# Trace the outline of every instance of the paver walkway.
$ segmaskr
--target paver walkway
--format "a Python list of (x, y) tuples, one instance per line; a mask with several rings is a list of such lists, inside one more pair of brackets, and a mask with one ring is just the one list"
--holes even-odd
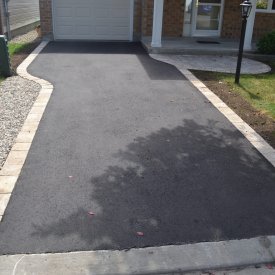
[[(236, 71), (237, 57), (233, 56), (223, 56), (219, 55), (215, 56), (211, 55), (187, 55), (165, 54), (151, 54), (152, 57), (160, 61), (167, 62), (174, 65), (180, 69), (186, 69), (201, 70), (217, 72), (228, 73), (235, 73)], [(242, 62), (241, 71), (242, 74), (260, 74), (269, 72), (271, 69), (269, 66), (261, 62), (253, 60), (247, 58), (243, 58)]]
[[(55, 88), (14, 191), (0, 227), (0, 254), (57, 252), (82, 250), (115, 249), (243, 238), (275, 234), (275, 170), (247, 141), (173, 66), (153, 60), (144, 51), (139, 44), (121, 43), (108, 44), (102, 43), (50, 43), (29, 68), (29, 72), (52, 82)], [(137, 232), (143, 232), (145, 236), (137, 236)]]

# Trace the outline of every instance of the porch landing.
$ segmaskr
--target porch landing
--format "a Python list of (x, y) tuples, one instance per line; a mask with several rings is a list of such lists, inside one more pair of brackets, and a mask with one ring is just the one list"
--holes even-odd
[[(167, 38), (162, 38), (162, 48), (157, 48), (151, 47), (151, 41), (152, 41), (151, 37), (142, 37), (142, 43), (146, 50), (150, 53), (172, 53), (177, 54), (213, 55), (221, 54), (224, 55), (237, 55), (239, 47), (239, 40), (234, 40), (222, 39), (215, 37), (189, 37)], [(246, 52), (252, 53), (256, 48), (255, 43), (252, 50)]]
[[(212, 55), (195, 55), (173, 54), (150, 54), (151, 57), (157, 60), (174, 65), (176, 67), (180, 70), (190, 70), (188, 69), (198, 70), (218, 72), (229, 73), (235, 73), (236, 70), (237, 58), (236, 56)], [(241, 71), (242, 74), (258, 74), (270, 72), (271, 68), (269, 66), (261, 62), (253, 60), (247, 58), (243, 58), (242, 66)]]

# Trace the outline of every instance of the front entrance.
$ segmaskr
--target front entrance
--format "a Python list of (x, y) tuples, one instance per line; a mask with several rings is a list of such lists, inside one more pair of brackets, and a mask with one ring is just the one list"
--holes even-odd
[(221, 31), (223, 8), (224, 0), (186, 0), (184, 22), (184, 36), (219, 36)]

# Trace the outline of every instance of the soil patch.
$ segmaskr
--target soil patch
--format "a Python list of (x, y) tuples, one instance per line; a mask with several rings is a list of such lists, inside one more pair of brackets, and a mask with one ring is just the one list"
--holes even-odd
[(192, 71), (196, 77), (197, 77), (212, 91), (219, 97), (233, 110), (260, 135), (275, 149), (275, 122), (272, 118), (260, 111), (256, 109), (240, 95), (236, 92), (226, 83), (219, 80), (217, 75), (211, 72), (199, 71)]
[(17, 67), (24, 61), (27, 57), (39, 44), (41, 40), (40, 39), (36, 39), (36, 40), (28, 44), (28, 46), (23, 49), (23, 50), (18, 53), (14, 54), (11, 58), (11, 65), (14, 72), (16, 72)]

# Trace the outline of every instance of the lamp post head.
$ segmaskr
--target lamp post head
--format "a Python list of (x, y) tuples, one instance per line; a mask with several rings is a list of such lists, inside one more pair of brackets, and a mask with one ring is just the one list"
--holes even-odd
[(252, 4), (249, 0), (245, 0), (242, 4), (240, 4), (242, 11), (242, 17), (247, 19), (249, 16), (252, 8)]

